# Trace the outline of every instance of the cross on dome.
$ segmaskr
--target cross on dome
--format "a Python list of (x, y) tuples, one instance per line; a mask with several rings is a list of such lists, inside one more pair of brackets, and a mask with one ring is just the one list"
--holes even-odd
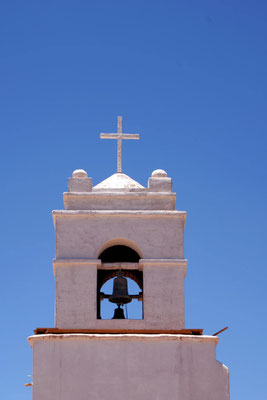
[(139, 134), (129, 134), (122, 133), (122, 116), (118, 116), (117, 129), (117, 133), (101, 133), (100, 136), (101, 139), (117, 139), (117, 172), (120, 173), (122, 172), (122, 140), (125, 139), (134, 139), (138, 140), (140, 138)]

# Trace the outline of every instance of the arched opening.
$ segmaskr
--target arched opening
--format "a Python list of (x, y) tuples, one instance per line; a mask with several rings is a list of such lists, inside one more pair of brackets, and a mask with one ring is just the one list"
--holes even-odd
[(98, 258), (101, 259), (102, 263), (128, 262), (137, 263), (138, 263), (140, 258), (139, 254), (136, 251), (129, 247), (124, 245), (116, 245), (109, 247), (102, 252)]
[[(98, 270), (97, 281), (97, 319), (143, 319), (143, 298), (142, 294), (143, 286), (143, 273), (138, 268), (138, 263), (141, 257), (135, 250), (127, 246), (119, 244), (115, 244), (103, 250), (99, 256), (102, 262), (101, 268)], [(118, 318), (118, 309), (122, 316)]]
[(144, 258), (143, 256), (142, 249), (133, 241), (129, 239), (127, 239), (123, 237), (116, 237), (103, 243), (97, 254), (97, 257), (100, 258), (101, 254), (107, 249), (118, 245), (127, 247), (133, 250), (138, 254), (139, 258)]
[[(143, 314), (142, 297), (143, 296), (139, 295), (139, 300), (137, 297), (137, 293), (142, 293), (140, 287), (137, 282), (127, 276), (128, 291), (129, 295), (137, 298), (132, 298), (131, 302), (128, 303), (121, 306), (125, 319), (143, 319)], [(117, 305), (110, 302), (108, 298), (102, 297), (101, 302), (100, 311), (101, 319), (113, 319), (115, 311)], [(113, 290), (115, 276), (106, 280), (101, 289), (101, 296), (109, 296)]]

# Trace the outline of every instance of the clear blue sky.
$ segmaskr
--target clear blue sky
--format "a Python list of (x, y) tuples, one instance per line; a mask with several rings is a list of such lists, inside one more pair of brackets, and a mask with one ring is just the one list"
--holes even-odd
[(141, 140), (124, 143), (124, 172), (145, 185), (153, 169), (164, 168), (172, 178), (177, 196), (177, 209), (188, 211), (185, 239), (185, 253), (188, 260), (188, 272), (186, 280), (186, 327), (203, 328), (205, 333), (211, 334), (229, 324), (229, 330), (223, 333), (217, 349), (217, 358), (230, 368), (231, 400), (266, 399), (266, 249), (266, 175), (267, 5), (263, 0), (203, 0), (67, 1), (9, 1), (1, 2), (0, 15), (1, 61), (0, 65), (1, 201), (1, 372), (0, 398), (7, 400), (31, 400), (31, 388), (23, 388), (32, 370), (32, 354), (26, 338), (38, 326), (53, 326), (54, 306), (54, 280), (51, 261), (54, 256), (54, 231), (50, 210), (63, 208), (62, 194), (67, 188), (67, 179), (75, 168), (84, 168), (96, 184), (116, 171), (116, 141), (101, 141), (98, 133), (114, 131), (117, 115), (123, 115), (124, 131), (141, 133)]

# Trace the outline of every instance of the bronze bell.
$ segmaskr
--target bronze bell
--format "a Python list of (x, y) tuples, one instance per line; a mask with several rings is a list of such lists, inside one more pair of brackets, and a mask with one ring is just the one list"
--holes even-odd
[(118, 276), (114, 279), (113, 284), (113, 292), (109, 299), (109, 301), (118, 305), (122, 305), (131, 302), (132, 298), (131, 297), (128, 293), (128, 288), (127, 279), (122, 276), (122, 273), (118, 273)]
[(123, 309), (120, 308), (120, 305), (117, 306), (119, 307), (114, 310), (114, 315), (112, 319), (125, 319), (124, 313)]

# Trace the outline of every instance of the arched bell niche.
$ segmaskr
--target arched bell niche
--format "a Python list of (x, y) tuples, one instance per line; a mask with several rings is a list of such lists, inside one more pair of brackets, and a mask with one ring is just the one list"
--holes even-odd
[(140, 258), (139, 254), (133, 249), (127, 246), (123, 245), (113, 245), (102, 251), (98, 258), (101, 259), (102, 263), (126, 262), (138, 263)]
[[(120, 314), (124, 316), (125, 319), (143, 319), (143, 273), (139, 269), (139, 264), (140, 256), (135, 250), (128, 246), (117, 244), (104, 249), (99, 256), (101, 260), (101, 268), (98, 269), (97, 282), (97, 319), (118, 319), (118, 315), (115, 309), (121, 308)], [(119, 300), (116, 296), (118, 292), (118, 282), (120, 282), (119, 292), (122, 290), (125, 296), (125, 305), (121, 298), (122, 303), (116, 303), (116, 299)]]

